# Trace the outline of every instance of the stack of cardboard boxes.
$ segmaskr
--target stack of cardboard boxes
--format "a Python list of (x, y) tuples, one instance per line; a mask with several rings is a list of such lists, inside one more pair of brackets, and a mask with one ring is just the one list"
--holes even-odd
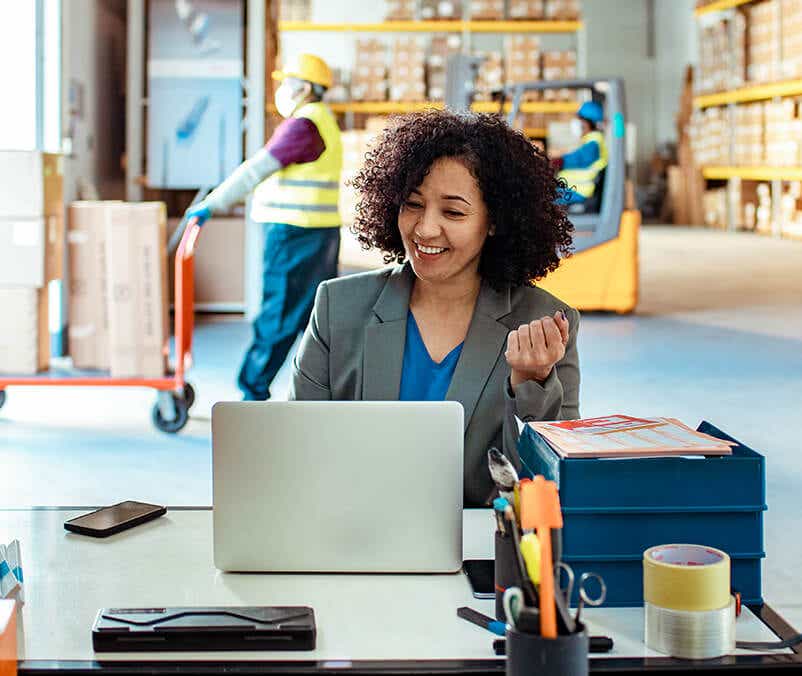
[(765, 159), (768, 166), (781, 167), (795, 167), (802, 166), (802, 121), (798, 116), (798, 105), (796, 101), (788, 99), (777, 102), (769, 102), (765, 104)]
[[(543, 52), (543, 79), (548, 81), (555, 80), (564, 80), (577, 79), (577, 56), (575, 51), (569, 50), (555, 50)], [(544, 91), (543, 98), (548, 101), (576, 101), (577, 91), (570, 89), (551, 90)]]
[(428, 100), (435, 101), (442, 101), (445, 96), (447, 61), (450, 56), (460, 52), (462, 45), (462, 38), (456, 34), (447, 35), (434, 35), (431, 40), (429, 53), (426, 63), (426, 68)]
[(356, 58), (351, 83), (351, 96), (354, 101), (383, 101), (387, 100), (385, 45), (381, 41), (374, 39), (361, 39), (356, 41)]
[(749, 28), (748, 73), (749, 82), (760, 83), (773, 82), (781, 77), (781, 65), (780, 12), (781, 8), (779, 0), (766, 0), (747, 7)]
[(478, 70), (476, 85), (475, 96), (475, 101), (492, 101), (494, 92), (500, 91), (504, 86), (504, 71), (502, 53), (494, 51), (476, 52), (475, 56), (480, 57), (482, 60)]
[(279, 7), (279, 16), (280, 20), (284, 21), (307, 22), (311, 20), (311, 0), (281, 0)]
[(109, 370), (112, 378), (160, 378), (165, 372), (169, 334), (166, 241), (166, 209), (162, 202), (127, 203), (121, 202), (77, 202), (70, 205), (67, 237), (70, 265), (69, 312), (70, 321), (69, 350), (75, 368)]
[(716, 22), (700, 30), (698, 46), (700, 55), (696, 87), (697, 93), (710, 93), (743, 86), (746, 78), (747, 46), (746, 36), (747, 32), (747, 23), (745, 14), (738, 12), (733, 17)]
[(788, 79), (802, 77), (802, 4), (797, 0), (782, 0), (782, 77)]
[(412, 21), (415, 17), (416, 0), (386, 0), (386, 8), (385, 21)]
[(710, 108), (703, 110), (696, 110), (691, 117), (689, 132), (691, 147), (696, 164), (700, 166), (712, 165), (723, 166), (731, 164), (729, 132), (730, 122), (727, 109), (719, 108)]
[(63, 162), (61, 156), (32, 152), (3, 151), (0, 155), (0, 374), (30, 375), (48, 368), (50, 351), (48, 283), (62, 278), (64, 217), (63, 212)]
[(545, 0), (509, 0), (508, 13), (508, 18), (515, 20), (544, 20), (546, 11), (545, 4)]
[[(505, 46), (506, 81), (509, 86), (517, 83), (537, 81), (541, 79), (542, 74), (541, 63), (542, 56), (540, 39), (534, 36), (514, 35), (507, 38)], [(540, 99), (539, 92), (526, 92), (524, 100), (536, 100)]]
[(480, 21), (504, 20), (504, 0), (473, 0), (470, 4), (470, 19)]
[(574, 21), (579, 19), (581, 13), (580, 0), (548, 0), (546, 5), (545, 18), (549, 20)]
[(424, 101), (426, 97), (426, 86), (425, 75), (426, 53), (425, 47), (420, 38), (416, 37), (396, 38), (393, 45), (392, 65), (390, 71), (390, 101), (413, 102)]
[(458, 20), (462, 19), (463, 11), (461, 0), (421, 0), (420, 15), (422, 20)]
[(733, 161), (738, 166), (760, 166), (764, 161), (764, 105), (760, 103), (740, 105), (735, 108), (734, 132), (735, 140)]

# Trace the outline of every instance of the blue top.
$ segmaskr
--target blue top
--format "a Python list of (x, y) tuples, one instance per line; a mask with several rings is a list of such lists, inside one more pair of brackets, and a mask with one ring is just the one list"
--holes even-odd
[(444, 401), (450, 384), (464, 343), (459, 343), (439, 364), (432, 360), (424, 343), (411, 310), (407, 318), (407, 325), (399, 399), (403, 401)]
[(585, 143), (575, 150), (563, 156), (563, 169), (569, 170), (574, 169), (584, 169), (589, 167), (600, 158), (601, 154), (600, 147), (596, 140)]

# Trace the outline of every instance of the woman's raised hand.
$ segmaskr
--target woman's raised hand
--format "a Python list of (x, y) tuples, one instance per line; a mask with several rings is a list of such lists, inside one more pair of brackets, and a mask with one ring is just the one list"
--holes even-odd
[(547, 379), (553, 368), (564, 356), (569, 334), (569, 323), (564, 311), (557, 311), (553, 317), (546, 317), (523, 325), (509, 333), (505, 355), (511, 370), (510, 379), (512, 387), (530, 379), (542, 383)]

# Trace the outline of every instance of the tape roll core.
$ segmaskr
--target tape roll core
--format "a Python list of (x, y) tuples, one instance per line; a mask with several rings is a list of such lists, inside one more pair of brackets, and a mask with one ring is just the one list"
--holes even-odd
[(717, 610), (730, 606), (730, 558), (725, 552), (711, 547), (686, 544), (670, 544), (651, 547), (644, 552), (644, 602), (660, 608), (681, 611), (708, 611)]

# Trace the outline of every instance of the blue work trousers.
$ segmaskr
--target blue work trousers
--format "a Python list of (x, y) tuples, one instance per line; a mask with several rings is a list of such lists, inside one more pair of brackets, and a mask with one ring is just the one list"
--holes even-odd
[(306, 328), (313, 308), (316, 291), (321, 282), (336, 277), (340, 243), (340, 227), (308, 228), (278, 223), (264, 224), (265, 234), (262, 307), (253, 324), (253, 341), (246, 354), (239, 375), (238, 384), (245, 400), (266, 400), (270, 398), (270, 384), (283, 364), (299, 333)]

